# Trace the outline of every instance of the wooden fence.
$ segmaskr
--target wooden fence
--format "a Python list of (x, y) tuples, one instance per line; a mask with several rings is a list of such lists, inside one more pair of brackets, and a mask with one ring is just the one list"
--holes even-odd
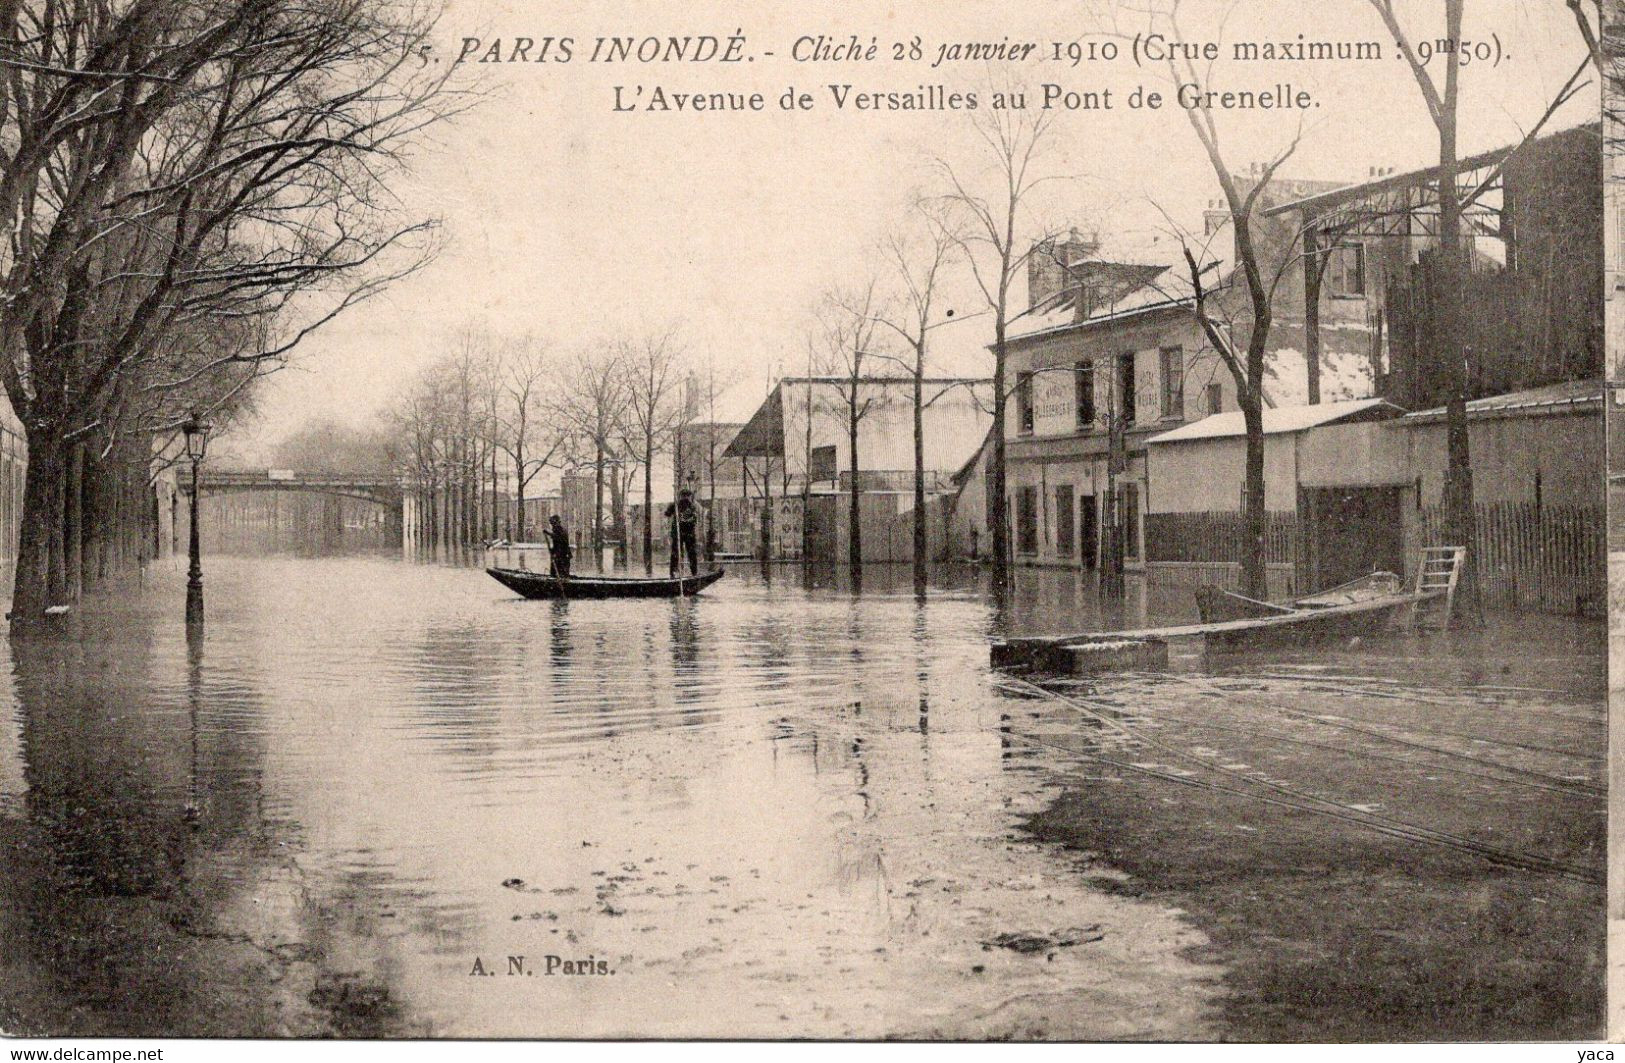
[[(1240, 563), (1243, 537), (1241, 516), (1238, 512), (1154, 513), (1145, 515), (1146, 560), (1151, 563)], [(1266, 514), (1266, 564), (1292, 564), (1296, 561), (1299, 523), (1295, 513), (1271, 512)]]
[[(1606, 607), (1606, 512), (1603, 504), (1551, 506), (1503, 502), (1476, 505), (1475, 560), (1485, 605), (1560, 613), (1602, 614)], [(1422, 535), (1425, 543), (1443, 544), (1443, 508), (1435, 505), (1422, 509)]]
[[(1602, 614), (1606, 607), (1606, 521), (1604, 504), (1543, 506), (1527, 503), (1498, 502), (1477, 505), (1477, 538), (1473, 554), (1487, 606), (1569, 614)], [(1234, 511), (1146, 515), (1147, 562), (1239, 564), (1241, 553), (1241, 519)], [(1291, 566), (1298, 561), (1301, 523), (1293, 513), (1268, 513), (1266, 529), (1266, 564)], [(1442, 508), (1435, 506), (1422, 509), (1418, 537), (1405, 545), (1412, 554), (1421, 544), (1444, 545)]]

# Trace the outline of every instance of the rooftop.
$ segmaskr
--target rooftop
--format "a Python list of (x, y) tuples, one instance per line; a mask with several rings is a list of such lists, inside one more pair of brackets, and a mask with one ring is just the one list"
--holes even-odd
[[(1405, 411), (1386, 400), (1374, 398), (1266, 409), (1262, 412), (1264, 435), (1292, 433), (1335, 423), (1357, 420), (1377, 420), (1401, 415)], [(1244, 436), (1246, 432), (1243, 415), (1239, 410), (1213, 415), (1150, 438), (1148, 444), (1185, 442)]]
[(1008, 340), (1026, 340), (1077, 329), (1092, 328), (1146, 314), (1184, 308), (1190, 306), (1190, 286), (1182, 271), (1165, 268), (1149, 274), (1146, 282), (1118, 296), (1079, 320), (1076, 311), (1079, 288), (1070, 288), (1011, 319), (1007, 332)]
[[(1400, 189), (1411, 188), (1437, 181), (1444, 169), (1438, 165), (1383, 177), (1375, 180), (1346, 186), (1270, 207), (1263, 212), (1267, 216), (1293, 212), (1317, 213)], [(1458, 176), (1499, 164), (1522, 145), (1520, 141), (1461, 159), (1453, 169)], [(1593, 134), (1598, 127), (1596, 122), (1590, 122), (1535, 138), (1542, 142), (1565, 136)]]
[[(733, 438), (722, 455), (726, 460), (753, 457), (784, 457), (785, 410), (783, 396), (786, 388), (801, 385), (844, 387), (851, 383), (851, 378), (844, 376), (821, 377), (785, 377), (778, 382), (763, 403)], [(913, 387), (912, 376), (866, 376), (856, 379), (860, 388), (904, 389)], [(990, 378), (952, 377), (924, 377), (921, 382), (925, 387), (950, 389), (962, 385), (970, 386), (991, 384)]]
[[(1601, 405), (1605, 385), (1599, 379), (1563, 382), (1474, 400), (1467, 403), (1468, 415), (1482, 417), (1567, 412), (1575, 409)], [(1443, 420), (1446, 412), (1444, 406), (1405, 414), (1406, 423), (1426, 423)]]

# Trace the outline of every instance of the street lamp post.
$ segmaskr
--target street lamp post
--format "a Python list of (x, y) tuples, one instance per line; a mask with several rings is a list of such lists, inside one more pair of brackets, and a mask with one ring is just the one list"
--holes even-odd
[(191, 463), (191, 489), (189, 543), (189, 564), (186, 603), (186, 623), (189, 628), (201, 628), (204, 618), (199, 528), (199, 469), (205, 455), (210, 424), (200, 422), (194, 412), (182, 426), (186, 453)]

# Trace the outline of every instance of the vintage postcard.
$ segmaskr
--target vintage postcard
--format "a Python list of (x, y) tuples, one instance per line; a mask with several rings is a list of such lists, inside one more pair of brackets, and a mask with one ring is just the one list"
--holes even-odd
[(1598, 1041), (1625, 1034), (1625, 993), (1608, 1006), (1608, 928), (1625, 928), (1625, 843), (1609, 858), (1609, 607), (1615, 619), (1613, 690), (1625, 683), (1625, 430), (1625, 272), (1619, 0), (1089, 0), (1079, 3), (402, 0), (13, 0), (0, 10), (0, 560), (10, 601), (0, 652), (0, 1028), (9, 1038), (1021, 1040), (1200, 1042)]

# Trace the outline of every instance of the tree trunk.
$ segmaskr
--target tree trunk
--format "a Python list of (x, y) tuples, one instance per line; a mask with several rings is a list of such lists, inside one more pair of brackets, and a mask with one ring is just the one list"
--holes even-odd
[[(1458, 578), (1457, 597), (1463, 616), (1476, 618), (1482, 613), (1477, 579), (1476, 534), (1468, 423), (1466, 409), (1468, 379), (1462, 342), (1460, 289), (1468, 269), (1460, 238), (1460, 202), (1456, 187), (1457, 140), (1458, 64), (1447, 64), (1444, 102), (1438, 122), (1441, 175), (1438, 182), (1440, 251), (1445, 275), (1437, 304), (1440, 365), (1436, 367), (1446, 388), (1447, 467), (1444, 484), (1444, 528), (1449, 544), (1467, 548)], [(1460, 40), (1463, 0), (1445, 0), (1447, 38)]]
[[(1119, 495), (1119, 481), (1126, 468), (1126, 444), (1121, 414), (1115, 409), (1115, 400), (1108, 414), (1108, 449), (1106, 489), (1101, 513), (1102, 547), (1102, 562), (1100, 568), (1099, 588), (1102, 594), (1119, 599), (1124, 593), (1124, 558)], [(1116, 387), (1115, 378), (1111, 386)]]
[[(773, 560), (773, 516), (771, 486), (771, 465), (773, 458), (770, 456), (764, 459), (763, 478), (763, 503), (761, 526), (761, 546), (764, 565)], [(768, 571), (764, 566), (764, 572)]]
[(1321, 403), (1321, 345), (1319, 305), (1322, 275), (1320, 260), (1321, 253), (1312, 219), (1303, 234), (1304, 252), (1305, 348), (1307, 391), (1307, 402), (1312, 405)]
[(1010, 582), (1010, 551), (1006, 491), (1005, 421), (1006, 411), (1006, 340), (1005, 323), (1001, 312), (997, 321), (994, 347), (993, 418), (990, 431), (991, 449), (988, 462), (988, 520), (992, 554), (992, 585), (996, 601), (1002, 603)]
[(646, 575), (652, 575), (652, 471), (653, 439), (652, 432), (645, 431), (644, 464), (645, 468), (643, 497), (644, 503), (643, 526), (643, 551)]
[(714, 422), (707, 425), (708, 436), (711, 441), (708, 445), (708, 470), (710, 503), (707, 513), (707, 524), (705, 556), (708, 563), (714, 562), (716, 550), (715, 527), (716, 501), (716, 478), (717, 462), (714, 451), (715, 426)]
[(447, 498), (445, 486), (437, 479), (433, 487), (434, 525), (434, 544), (437, 557), (447, 547), (447, 522), (446, 518), (447, 504)]
[(616, 545), (612, 551), (614, 563), (626, 564), (626, 552), (629, 548), (627, 524), (626, 497), (630, 487), (631, 471), (623, 472), (624, 464), (610, 477), (610, 508), (612, 540)]
[(463, 508), (462, 537), (462, 546), (467, 549), (477, 541), (479, 526), (479, 495), (477, 467), (472, 449), (466, 443), (463, 448), (462, 478), (460, 483)]
[[(516, 502), (518, 510), (517, 531), (517, 539), (513, 539), (510, 532), (511, 541), (529, 542), (526, 536), (525, 509), (525, 483), (523, 459), (523, 448), (519, 448), (516, 452)], [(514, 524), (513, 517), (510, 513), (510, 529)]]
[(84, 558), (84, 531), (85, 449), (83, 443), (75, 443), (71, 449), (65, 483), (64, 543), (65, 547), (64, 568), (64, 589), (66, 601), (77, 602), (81, 601)]
[(858, 443), (859, 427), (856, 408), (856, 395), (857, 383), (854, 379), (851, 384), (853, 391), (849, 399), (848, 425), (850, 466), (848, 559), (849, 573), (854, 589), (861, 583), (862, 546), (861, 537), (860, 468)]
[(445, 541), (449, 555), (457, 547), (459, 535), (458, 527), (459, 511), (457, 481), (449, 472), (444, 486), (446, 519), (445, 524)]
[(481, 522), (480, 501), (480, 480), (478, 468), (477, 453), (470, 447), (465, 453), (467, 459), (463, 483), (463, 492), (465, 501), (464, 546), (471, 547), (478, 542)]
[(1254, 395), (1242, 404), (1246, 431), (1246, 443), (1243, 512), (1243, 537), (1240, 580), (1241, 594), (1257, 600), (1265, 600), (1267, 596), (1267, 583), (1265, 563), (1265, 532), (1264, 442), (1261, 395)]
[[(101, 463), (90, 463), (82, 477), (81, 527), (83, 544), (81, 549), (80, 584), (83, 589), (90, 589), (100, 581), (102, 568), (101, 557), (106, 530), (104, 497), (107, 477)], [(157, 513), (155, 497), (150, 497), (148, 511), (144, 517), (151, 524), (143, 530), (150, 532), (150, 540), (156, 556)]]
[(591, 540), (594, 547), (593, 566), (601, 571), (603, 552), (603, 532), (604, 454), (602, 443), (596, 443), (595, 448), (595, 486), (593, 524)]
[(43, 617), (46, 606), (51, 604), (50, 582), (52, 525), (60, 526), (60, 482), (63, 474), (61, 451), (52, 433), (45, 430), (28, 432), (28, 452), (14, 585), (12, 615), (17, 619), (25, 621)]
[(914, 501), (913, 540), (913, 579), (916, 596), (923, 596), (927, 588), (927, 560), (928, 543), (926, 519), (923, 443), (923, 369), (924, 349), (917, 351), (913, 388)]
[(490, 495), (491, 499), (490, 538), (495, 541), (501, 537), (500, 520), (497, 503), (499, 492), (498, 452), (496, 446), (492, 445), (489, 449), (490, 463)]
[(51, 604), (65, 604), (67, 599), (65, 560), (66, 488), (69, 469), (67, 455), (62, 455), (59, 471), (52, 484), (52, 497), (50, 501), (47, 596)]

